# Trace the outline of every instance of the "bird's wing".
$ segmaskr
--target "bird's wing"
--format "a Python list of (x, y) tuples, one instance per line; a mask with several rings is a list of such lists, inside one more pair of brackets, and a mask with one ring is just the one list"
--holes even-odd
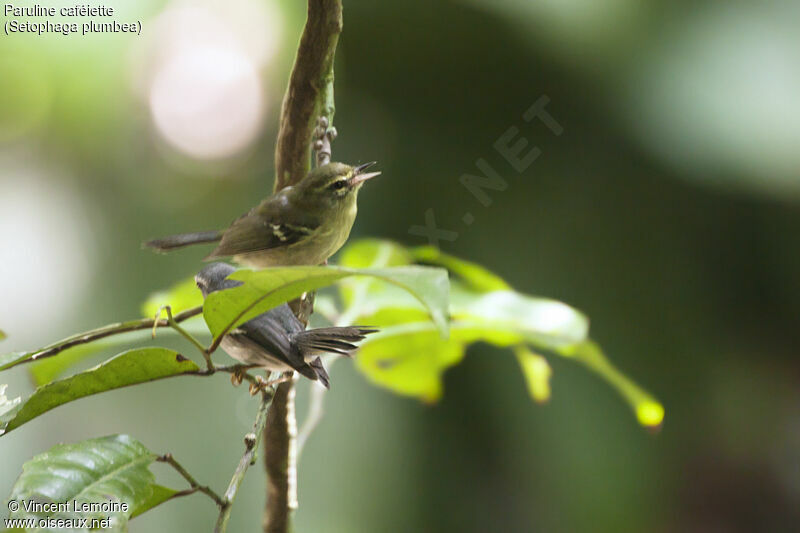
[(219, 246), (206, 258), (208, 259), (260, 251), (293, 244), (311, 235), (320, 226), (320, 221), (314, 213), (304, 214), (296, 210), (292, 210), (288, 194), (283, 191), (267, 199), (245, 215), (236, 220), (223, 234)]
[(305, 375), (304, 369), (310, 369), (300, 353), (292, 348), (290, 338), (284, 325), (274, 317), (271, 310), (241, 325), (229, 334), (240, 337), (244, 337), (258, 345), (265, 354), (277, 359)]

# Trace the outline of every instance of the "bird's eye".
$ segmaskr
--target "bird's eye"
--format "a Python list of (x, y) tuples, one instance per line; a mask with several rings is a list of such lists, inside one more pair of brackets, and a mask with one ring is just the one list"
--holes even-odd
[(332, 190), (340, 190), (347, 186), (347, 180), (341, 179), (332, 183), (329, 187)]

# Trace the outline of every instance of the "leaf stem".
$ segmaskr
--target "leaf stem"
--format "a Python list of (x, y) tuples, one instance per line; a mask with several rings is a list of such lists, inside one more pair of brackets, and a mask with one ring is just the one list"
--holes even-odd
[(155, 337), (156, 328), (158, 324), (159, 317), (162, 310), (166, 311), (168, 325), (196, 347), (206, 362), (207, 369), (212, 370), (214, 366), (210, 356), (210, 352), (192, 335), (179, 325), (173, 316), (171, 306), (167, 305), (160, 307), (154, 319), (153, 338)]

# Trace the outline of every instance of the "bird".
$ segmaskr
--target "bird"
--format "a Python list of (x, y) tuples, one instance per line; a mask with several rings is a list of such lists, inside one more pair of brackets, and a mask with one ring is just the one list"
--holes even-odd
[(378, 176), (381, 172), (366, 172), (375, 162), (352, 166), (337, 162), (330, 162), (312, 170), (297, 184), (285, 187), (233, 222), (228, 229), (175, 235), (145, 242), (144, 246), (164, 252), (190, 245), (219, 242), (217, 246), (204, 260), (232, 257), (233, 261), (243, 266), (259, 269), (272, 266), (316, 265), (323, 264), (347, 241), (357, 213), (357, 198), (360, 188), (366, 181)]
[[(360, 326), (318, 328), (305, 330), (303, 324), (292, 312), (288, 304), (282, 304), (244, 323), (228, 332), (219, 344), (230, 356), (247, 366), (262, 367), (268, 370), (280, 372), (296, 371), (313, 381), (318, 381), (326, 388), (330, 388), (330, 378), (318, 355), (326, 353), (349, 356), (357, 349), (356, 343), (379, 330)], [(237, 269), (227, 263), (215, 262), (204, 267), (195, 277), (195, 281), (205, 300), (210, 293), (243, 285), (240, 281), (225, 279)]]

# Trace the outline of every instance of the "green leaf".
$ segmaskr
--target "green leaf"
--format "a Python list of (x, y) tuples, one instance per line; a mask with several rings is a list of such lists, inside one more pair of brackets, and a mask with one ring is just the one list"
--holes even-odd
[(4, 331), (0, 329), (0, 340), (3, 340), (7, 338), (7, 336)]
[(38, 416), (60, 405), (91, 395), (127, 386), (197, 371), (199, 367), (193, 362), (174, 351), (162, 348), (143, 348), (124, 352), (95, 367), (65, 379), (54, 382), (39, 388), (24, 402), (0, 417), (0, 435), (7, 433)]
[[(529, 392), (535, 401), (546, 402), (550, 394), (549, 382), (551, 371), (545, 359), (522, 345), (526, 340), (526, 335), (510, 329), (504, 330), (478, 322), (452, 321), (450, 327), (450, 336), (446, 341), (435, 335), (435, 330), (430, 323), (405, 324), (386, 328), (362, 341), (356, 361), (357, 368), (371, 381), (397, 393), (420, 398), (425, 401), (436, 401), (442, 394), (441, 376), (447, 368), (460, 362), (468, 345), (475, 342), (482, 341), (501, 347), (513, 347), (524, 372)], [(559, 348), (555, 353), (582, 362), (610, 383), (632, 407), (640, 424), (649, 427), (658, 427), (663, 420), (664, 408), (658, 401), (613, 367), (596, 344), (589, 339), (580, 343)]]
[[(367, 277), (352, 277), (342, 280), (338, 286), (341, 299), (346, 312), (339, 318), (339, 323), (364, 323), (383, 326), (411, 322), (424, 321), (427, 317), (427, 312), (424, 306), (410, 294), (402, 289), (379, 279)], [(340, 262), (342, 266), (354, 268), (380, 268), (406, 266), (412, 263), (412, 257), (404, 247), (391, 241), (374, 239), (363, 239), (348, 246), (342, 254)]]
[(245, 282), (242, 286), (209, 294), (204, 305), (204, 317), (209, 328), (215, 338), (224, 332), (304, 293), (318, 289), (350, 276), (371, 276), (399, 286), (410, 293), (424, 305), (434, 322), (442, 332), (447, 332), (448, 284), (447, 272), (443, 269), (417, 266), (412, 266), (376, 269), (355, 269), (329, 266), (325, 267), (308, 266), (271, 268), (256, 271), (239, 270), (228, 278)]
[(347, 246), (340, 255), (339, 265), (351, 268), (382, 268), (394, 266), (405, 266), (413, 263), (413, 258), (406, 248), (399, 244), (389, 240), (373, 239), (361, 239)]
[(456, 278), (451, 281), (450, 298), (451, 336), (446, 342), (432, 335), (432, 328), (421, 320), (418, 304), (382, 283), (363, 279), (348, 280), (342, 283), (341, 294), (345, 308), (339, 319), (341, 323), (363, 322), (382, 327), (382, 332), (370, 336), (362, 345), (356, 366), (372, 381), (396, 392), (429, 400), (437, 399), (441, 393), (441, 375), (447, 367), (459, 362), (467, 345), (478, 340), (513, 349), (523, 372), (530, 395), (538, 402), (546, 401), (550, 394), (549, 380), (552, 372), (546, 360), (527, 346), (580, 360), (618, 390), (633, 408), (640, 423), (650, 427), (660, 425), (665, 411), (658, 402), (610, 364), (597, 345), (588, 339), (589, 321), (582, 313), (561, 302), (529, 296), (515, 291), (500, 277), (482, 266), (444, 253), (430, 246), (407, 249), (390, 241), (366, 240), (349, 245), (343, 252), (343, 261), (349, 266), (367, 267), (411, 261), (445, 267)]
[(549, 382), (552, 375), (552, 369), (545, 358), (524, 346), (514, 347), (514, 351), (523, 373), (529, 393), (533, 400), (539, 403), (545, 403), (549, 400), (551, 393), (550, 384)]
[(589, 328), (588, 319), (581, 313), (567, 305), (551, 299), (537, 298), (508, 290), (503, 290), (488, 292), (474, 292), (454, 283), (451, 292), (451, 316), (453, 320), (466, 320), (480, 323), (483, 327), (518, 333), (524, 336), (527, 341), (543, 348), (554, 349), (586, 340)]
[(31, 364), (30, 369), (30, 373), (37, 387), (50, 383), (62, 375), (68, 370), (77, 364), (113, 345), (112, 342), (98, 341), (93, 343), (76, 346), (63, 351), (55, 356), (45, 358)]
[[(158, 457), (140, 443), (127, 435), (114, 435), (70, 444), (58, 445), (26, 462), (23, 466), (23, 471), (14, 485), (9, 499), (20, 503), (19, 511), (11, 513), (10, 518), (102, 518), (110, 517), (113, 531), (125, 530), (127, 522), (134, 509), (142, 508), (153, 496), (154, 477), (148, 468)], [(25, 502), (55, 503), (74, 502), (78, 505), (106, 504), (113, 502), (118, 509), (110, 511), (76, 511), (72, 505), (57, 512), (26, 512)]]
[(578, 360), (600, 376), (616, 389), (632, 408), (639, 423), (644, 426), (657, 429), (662, 424), (665, 412), (663, 406), (653, 397), (633, 382), (613, 366), (596, 343), (588, 339), (587, 341), (574, 346), (563, 348), (557, 352), (561, 355)]
[(510, 290), (511, 286), (506, 281), (487, 269), (475, 263), (458, 258), (444, 253), (432, 246), (422, 246), (410, 250), (410, 254), (416, 262), (426, 263), (444, 267), (457, 276), (471, 289), (482, 292), (506, 290)]
[(202, 305), (203, 301), (202, 295), (197, 288), (193, 276), (177, 283), (165, 290), (155, 292), (150, 295), (142, 305), (142, 312), (145, 317), (152, 318), (159, 310), (163, 306), (169, 305), (172, 309), (173, 315), (186, 310)]
[(450, 337), (443, 340), (434, 327), (428, 322), (413, 324), (407, 324), (383, 329), (362, 342), (356, 360), (356, 366), (370, 381), (400, 394), (417, 397), (425, 401), (432, 402), (440, 398), (442, 392), (441, 375), (445, 369), (460, 362), (464, 353), (464, 344), (454, 338), (455, 324), (451, 324)]
[(152, 494), (148, 499), (135, 508), (130, 516), (130, 520), (144, 513), (176, 496), (180, 491), (159, 485), (155, 484), (152, 487)]
[(361, 343), (356, 361), (357, 368), (371, 381), (400, 394), (416, 397), (429, 402), (439, 399), (442, 393), (441, 375), (447, 368), (460, 362), (468, 345), (481, 340), (502, 347), (516, 346), (524, 341), (524, 336), (516, 332), (487, 327), (479, 323), (464, 321), (455, 321), (450, 323), (450, 337), (443, 340), (430, 322), (413, 323), (387, 327), (369, 337)]

